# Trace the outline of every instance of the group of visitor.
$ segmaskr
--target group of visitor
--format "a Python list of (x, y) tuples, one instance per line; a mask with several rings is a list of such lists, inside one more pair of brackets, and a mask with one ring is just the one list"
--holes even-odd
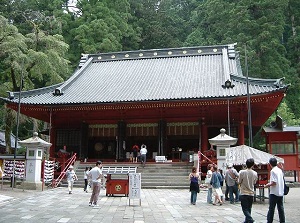
[[(101, 186), (101, 184), (103, 180), (102, 167), (102, 163), (101, 161), (97, 161), (95, 167), (87, 167), (84, 171), (84, 182), (85, 180), (84, 191), (88, 193), (88, 184), (92, 190), (92, 192), (89, 203), (89, 206), (97, 207), (98, 205), (98, 200), (100, 192)], [(68, 188), (69, 194), (72, 194), (73, 186), (75, 180), (78, 180), (77, 176), (72, 165), (70, 165), (66, 173), (66, 175), (68, 183)]]
[[(220, 169), (219, 171), (217, 166), (213, 164), (208, 164), (208, 170), (206, 175), (205, 182), (207, 185), (207, 204), (222, 205), (225, 200), (229, 200), (231, 204), (240, 203), (245, 219), (244, 223), (253, 223), (254, 219), (252, 218), (251, 213), (255, 192), (255, 185), (258, 179), (257, 172), (253, 170), (255, 163), (253, 158), (246, 159), (246, 168), (241, 170), (238, 172), (233, 166), (233, 164), (228, 164), (227, 169), (224, 175)], [(274, 215), (276, 204), (278, 209), (279, 221), (281, 222), (285, 222), (285, 217), (283, 204), (284, 188), (284, 180), (283, 171), (278, 167), (276, 158), (270, 158), (269, 163), (271, 167), (269, 183), (264, 186), (265, 188), (269, 188), (269, 209), (267, 215), (267, 223), (273, 222)], [(189, 174), (190, 184), (190, 190), (191, 194), (190, 201), (192, 205), (196, 205), (197, 195), (200, 192), (199, 188), (201, 181), (201, 177), (196, 167), (193, 167), (191, 173)], [(223, 180), (226, 184), (225, 195), (223, 193)]]
[[(245, 223), (253, 223), (254, 221), (251, 215), (252, 206), (255, 193), (255, 185), (258, 179), (257, 172), (253, 170), (254, 165), (255, 163), (253, 158), (246, 159), (246, 168), (239, 171), (235, 170), (232, 164), (228, 164), (227, 169), (224, 175), (218, 168), (216, 165), (210, 164), (208, 166), (208, 170), (206, 175), (205, 182), (208, 186), (207, 199), (207, 203), (215, 205), (222, 205), (226, 197), (226, 191), (224, 196), (222, 187), (224, 181), (228, 190), (230, 204), (241, 203), (241, 207), (244, 215), (245, 215)], [(269, 223), (273, 222), (274, 214), (276, 205), (277, 205), (278, 213), (280, 222), (285, 222), (285, 217), (283, 204), (284, 188), (284, 178), (283, 171), (278, 167), (276, 158), (270, 158), (269, 163), (271, 167), (269, 183), (267, 183), (264, 187), (269, 189), (269, 209), (267, 215), (267, 222)], [(103, 176), (102, 171), (102, 161), (97, 161), (94, 168), (85, 170), (85, 185), (84, 190), (87, 191), (88, 179), (91, 179), (91, 184), (92, 192), (89, 203), (89, 206), (98, 206), (98, 200)], [(192, 205), (195, 205), (197, 200), (197, 195), (200, 191), (201, 176), (198, 172), (196, 167), (193, 167), (191, 173), (189, 174), (190, 184), (190, 190), (191, 194), (190, 201)], [(69, 195), (72, 192), (74, 180), (78, 180), (76, 173), (71, 165), (66, 173), (68, 182)]]
[(147, 151), (148, 153), (146, 145), (144, 144), (141, 145), (141, 150), (137, 144), (133, 144), (135, 145), (132, 148), (133, 157), (132, 158), (132, 162), (133, 162), (137, 163), (136, 162), (140, 161), (143, 166), (144, 167), (145, 167), (146, 159)]

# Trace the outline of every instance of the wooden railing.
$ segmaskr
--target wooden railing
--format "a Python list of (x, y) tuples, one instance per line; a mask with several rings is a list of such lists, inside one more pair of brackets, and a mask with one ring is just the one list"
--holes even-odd
[(66, 162), (65, 168), (61, 171), (60, 175), (55, 179), (53, 181), (52, 186), (53, 188), (57, 187), (64, 178), (67, 170), (69, 169), (69, 166), (74, 164), (76, 159), (76, 153), (74, 153), (72, 157), (69, 158)]

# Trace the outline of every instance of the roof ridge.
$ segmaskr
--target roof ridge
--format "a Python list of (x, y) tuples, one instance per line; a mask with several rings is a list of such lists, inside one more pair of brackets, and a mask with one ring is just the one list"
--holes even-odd
[[(30, 90), (22, 91), (21, 92), (21, 96), (24, 97), (28, 97), (34, 95), (46, 93), (53, 90), (64, 83), (65, 82), (61, 82), (61, 83), (56, 84), (40, 88)], [(15, 99), (18, 98), (20, 92), (18, 91), (14, 92), (8, 91), (9, 95)], [(2, 98), (0, 99), (8, 99), (6, 98), (0, 97)]]
[[(248, 77), (249, 82), (253, 84), (268, 85), (272, 84), (278, 87), (288, 86), (286, 85), (288, 84), (284, 84), (283, 81), (285, 78), (286, 77), (270, 79), (266, 79), (258, 78)], [(247, 77), (246, 76), (242, 76), (234, 74), (232, 74), (230, 75), (233, 80), (246, 82), (247, 81)]]
[(84, 64), (81, 68), (80, 68), (66, 81), (59, 87), (55, 88), (54, 92), (53, 93), (54, 96), (58, 96), (63, 94), (63, 90), (69, 85), (75, 81), (83, 72), (92, 61), (92, 58), (89, 58)]
[(160, 58), (164, 57), (168, 58), (171, 57), (198, 56), (218, 54), (223, 54), (222, 50), (227, 47), (227, 53), (230, 59), (235, 59), (235, 51), (234, 46), (237, 44), (229, 44), (227, 45), (201, 46), (185, 47), (174, 48), (156, 49), (132, 50), (134, 51), (123, 51), (103, 53), (91, 54), (83, 54), (80, 61), (80, 66), (89, 58), (93, 58), (93, 62), (97, 62), (117, 60), (126, 60), (141, 59)]

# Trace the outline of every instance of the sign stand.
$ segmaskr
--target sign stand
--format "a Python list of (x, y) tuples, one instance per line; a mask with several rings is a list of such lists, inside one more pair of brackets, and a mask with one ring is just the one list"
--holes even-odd
[(141, 173), (129, 173), (129, 206), (131, 205), (130, 201), (132, 200), (130, 199), (139, 199), (139, 204), (141, 207)]

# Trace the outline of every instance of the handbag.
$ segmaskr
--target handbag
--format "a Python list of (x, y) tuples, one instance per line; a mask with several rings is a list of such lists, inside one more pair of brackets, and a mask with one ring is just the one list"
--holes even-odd
[(223, 195), (223, 193), (221, 188), (216, 188), (216, 192), (221, 198)]
[(210, 184), (211, 180), (211, 178), (206, 177), (205, 180), (205, 184)]
[(228, 172), (231, 179), (237, 182), (238, 178), (237, 177), (233, 172), (232, 170), (228, 170), (230, 171)]

